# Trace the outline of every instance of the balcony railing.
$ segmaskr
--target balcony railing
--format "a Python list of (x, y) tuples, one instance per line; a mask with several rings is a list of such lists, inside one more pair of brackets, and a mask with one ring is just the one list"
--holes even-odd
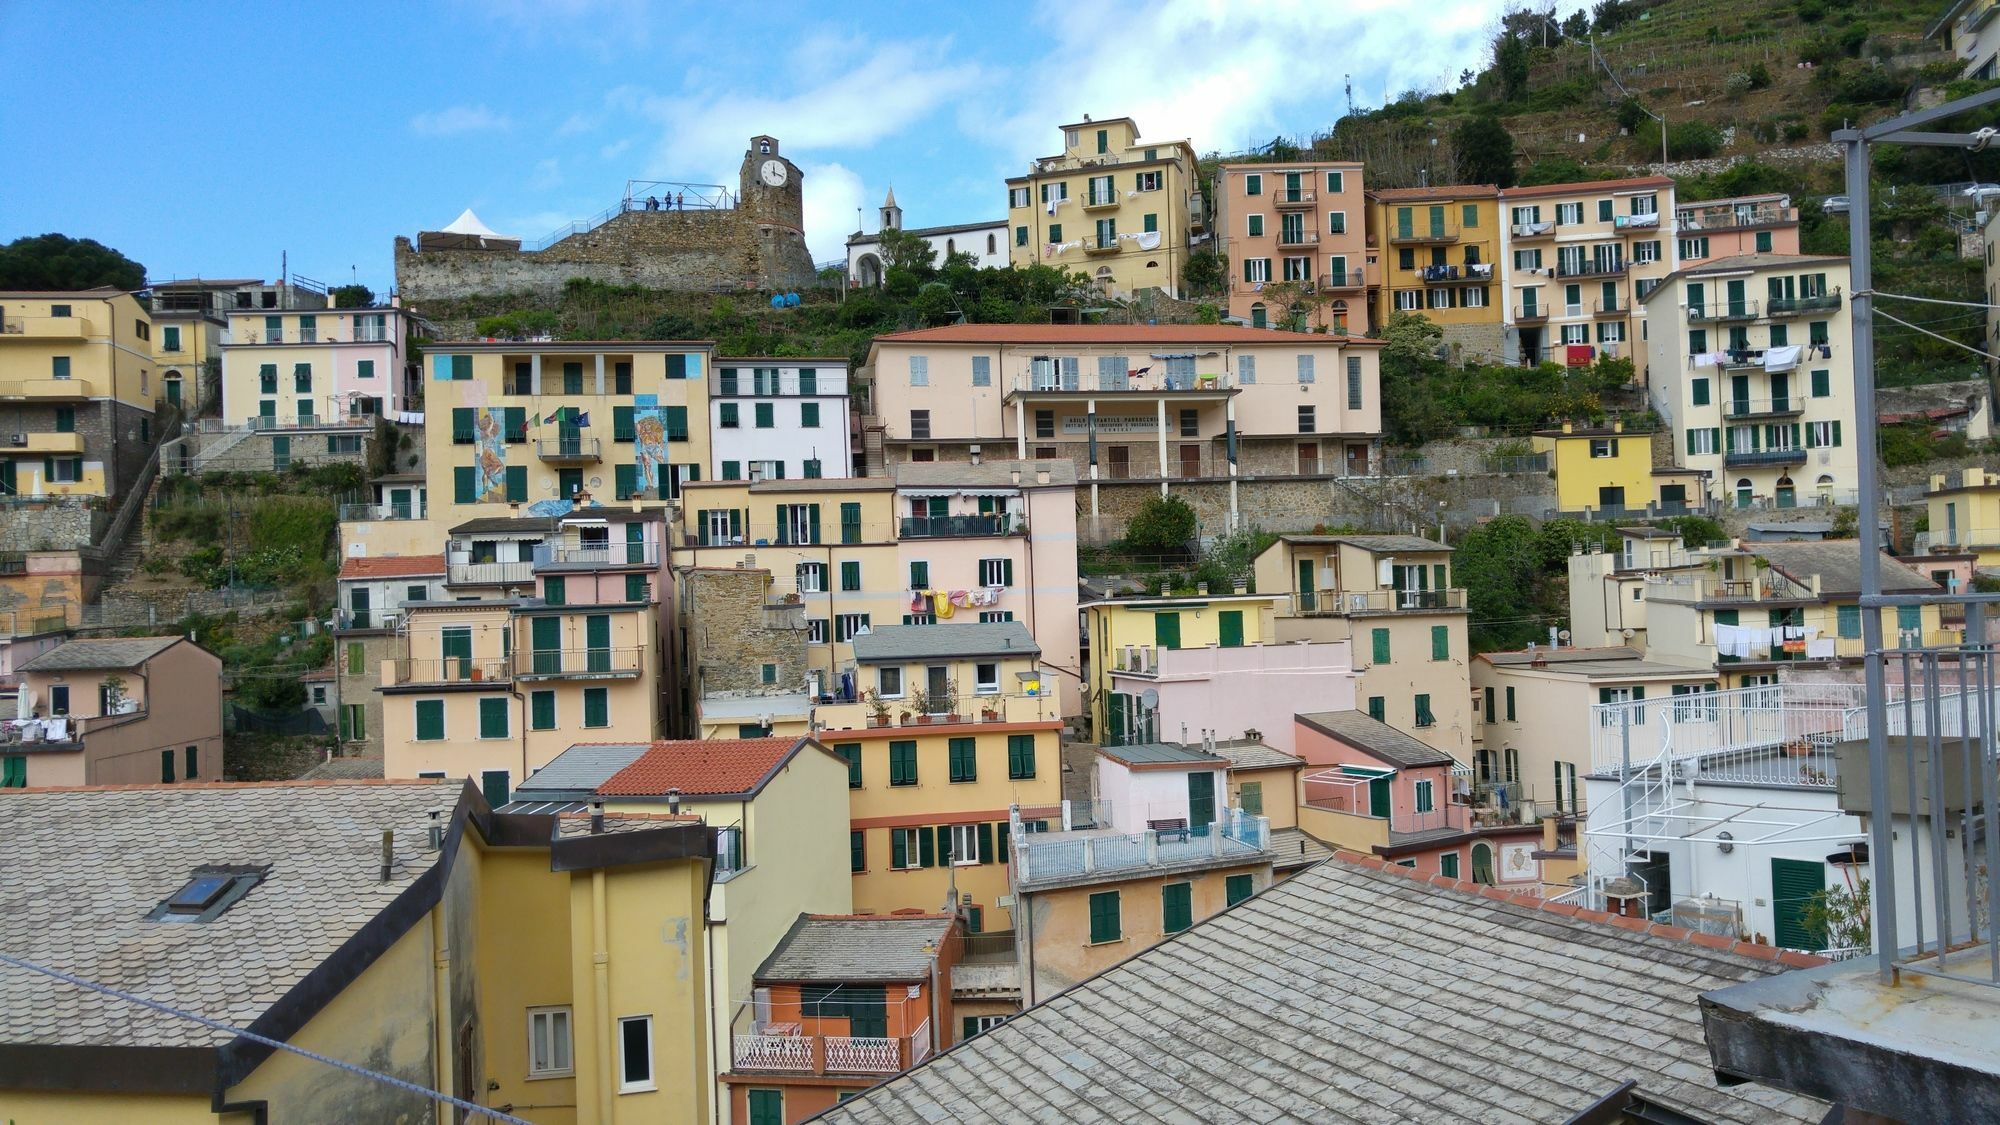
[(347, 503), (339, 506), (339, 518), (343, 521), (407, 520), (427, 518), (427, 505), (419, 503)]
[(907, 539), (918, 538), (982, 537), (1000, 536), (1026, 532), (1025, 521), (1017, 521), (1005, 514), (969, 514), (963, 515), (904, 517), (899, 520), (899, 538)]
[(1285, 248), (1315, 246), (1319, 243), (1319, 232), (1306, 230), (1288, 229), (1281, 225), (1277, 238), (1278, 247)]
[(1797, 316), (1836, 311), (1841, 307), (1843, 296), (1839, 293), (1803, 297), (1770, 299), (1767, 303), (1767, 312), (1770, 317)]
[(1768, 207), (1750, 208), (1686, 209), (1676, 212), (1676, 227), (1679, 232), (1689, 233), (1738, 229), (1796, 221), (1796, 211), (1790, 208)]
[(390, 338), (390, 334), (386, 326), (380, 326), (371, 324), (365, 325), (356, 324), (352, 337), (353, 342), (387, 342)]
[(1389, 242), (1394, 243), (1420, 244), (1425, 243), (1446, 243), (1458, 241), (1459, 235), (1458, 226), (1454, 223), (1446, 223), (1414, 225), (1407, 227), (1396, 226), (1389, 233)]
[(1104, 190), (1093, 188), (1084, 195), (1082, 205), (1086, 210), (1114, 208), (1121, 204), (1121, 195), (1116, 189)]
[(1081, 373), (1075, 376), (1021, 374), (1013, 377), (1011, 388), (1013, 393), (1141, 393), (1230, 391), (1234, 389), (1233, 377), (1224, 373), (1173, 375), (1155, 373), (1106, 376), (1095, 373)]
[(1551, 220), (1524, 223), (1514, 223), (1511, 227), (1512, 237), (1517, 240), (1526, 240), (1552, 237), (1555, 233), (1557, 224)]
[(1601, 298), (1593, 302), (1593, 315), (1601, 317), (1627, 315), (1631, 311), (1630, 303), (1618, 298), (1605, 299)]
[(521, 680), (568, 678), (625, 678), (639, 675), (643, 670), (647, 649), (637, 646), (558, 649), (534, 649), (518, 651), (513, 655), (513, 674)]
[(530, 561), (514, 561), (508, 562), (490, 561), (486, 562), (456, 562), (447, 564), (446, 579), (448, 585), (526, 585), (533, 581), (534, 562)]
[(1751, 451), (1732, 451), (1724, 453), (1725, 466), (1737, 467), (1789, 465), (1804, 464), (1809, 457), (1805, 448), (1788, 448)]
[(1312, 207), (1316, 201), (1316, 192), (1308, 187), (1295, 190), (1280, 188), (1272, 196), (1273, 203), (1280, 210)]
[(660, 559), (660, 543), (649, 542), (620, 542), (600, 544), (544, 544), (536, 546), (532, 566), (537, 570), (567, 568), (586, 569), (640, 565), (657, 566)]
[(1083, 248), (1086, 254), (1107, 254), (1119, 252), (1120, 247), (1118, 237), (1104, 238), (1090, 236), (1083, 239)]
[(1290, 616), (1338, 616), (1411, 612), (1434, 612), (1466, 609), (1466, 591), (1460, 587), (1440, 590), (1410, 590), (1378, 589), (1362, 591), (1325, 591), (1288, 594)]
[(1492, 263), (1471, 263), (1462, 265), (1431, 265), (1421, 267), (1418, 272), (1424, 282), (1432, 284), (1477, 283), (1491, 280), (1493, 271)]
[(1319, 287), (1323, 290), (1349, 290), (1365, 288), (1364, 269), (1357, 267), (1352, 267), (1344, 271), (1329, 272), (1320, 278)]
[(1724, 400), (1724, 417), (1730, 419), (1784, 416), (1800, 414), (1804, 408), (1804, 399), (1787, 396), (1768, 398), (1732, 398)]
[(1942, 530), (1916, 532), (1913, 550), (1918, 554), (1970, 550), (1976, 547), (1989, 548), (2000, 544), (2000, 529), (1989, 529), (1982, 532), (1976, 529), (1949, 528)]
[(1686, 305), (1687, 319), (1691, 322), (1709, 322), (1756, 319), (1759, 315), (1759, 302), (1753, 299)]
[(10, 317), (0, 320), (0, 335), (50, 339), (78, 339), (96, 335), (94, 326), (89, 319), (79, 316), (64, 316), (60, 317)]
[[(1268, 819), (1221, 807), (1214, 824), (1194, 825), (1186, 832), (1148, 830), (1134, 833), (1097, 835), (1077, 832), (1014, 834), (1012, 845), (1016, 875), (1020, 885), (1029, 886), (1215, 859), (1251, 862), (1268, 853), (1270, 842)], [(1158, 819), (1180, 819), (1186, 816), (1185, 805), (1159, 812), (1178, 812), (1179, 816)]]
[(1556, 277), (1623, 276), (1629, 266), (1624, 260), (1598, 260), (1593, 259), (1580, 261), (1558, 261)]
[(584, 462), (601, 460), (601, 439), (581, 436), (536, 439), (536, 453), (541, 460), (552, 462)]
[(1051, 692), (1029, 695), (1017, 690), (1005, 692), (971, 693), (917, 700), (914, 695), (881, 698), (873, 702), (838, 698), (815, 705), (813, 720), (825, 730), (854, 730), (889, 727), (931, 727), (956, 724), (1049, 722), (1061, 718), (1058, 698)]
[(334, 611), (334, 628), (338, 630), (394, 630), (404, 614), (400, 608), (383, 607), (366, 609), (338, 608)]
[(1536, 323), (1545, 322), (1551, 315), (1550, 307), (1546, 305), (1522, 305), (1514, 307), (1514, 318), (1517, 323)]
[(384, 686), (479, 683), (506, 683), (512, 678), (508, 659), (492, 657), (440, 657), (436, 658), (398, 658), (386, 661)]
[(732, 1068), (738, 1071), (825, 1074), (893, 1075), (927, 1060), (933, 1052), (929, 1023), (925, 1020), (914, 1035), (903, 1037), (867, 1037), (788, 1034), (740, 1034), (732, 1036)]

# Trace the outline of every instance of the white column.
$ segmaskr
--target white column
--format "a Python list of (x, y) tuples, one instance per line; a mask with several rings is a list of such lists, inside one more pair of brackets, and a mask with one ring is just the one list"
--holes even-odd
[(1027, 460), (1027, 444), (1025, 404), (1024, 398), (1017, 396), (1015, 405), (1017, 440), (1017, 459)]
[(1226, 399), (1226, 421), (1224, 454), (1228, 464), (1229, 531), (1238, 529), (1240, 518), (1238, 499), (1238, 464), (1242, 440), (1235, 427), (1236, 418), (1235, 397), (1232, 395)]
[(605, 393), (605, 356), (602, 352), (595, 354), (595, 384), (594, 395), (602, 397)]
[(1156, 402), (1157, 431), (1156, 438), (1160, 477), (1160, 491), (1163, 496), (1169, 493), (1167, 466), (1167, 417), (1165, 400), (1163, 394)]
[(538, 396), (542, 394), (542, 355), (538, 352), (531, 355), (531, 394)]

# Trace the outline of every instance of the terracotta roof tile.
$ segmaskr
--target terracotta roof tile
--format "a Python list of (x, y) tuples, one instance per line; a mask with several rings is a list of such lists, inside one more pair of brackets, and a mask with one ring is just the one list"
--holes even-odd
[(1506, 199), (1533, 198), (1560, 195), (1579, 195), (1650, 187), (1665, 188), (1674, 186), (1675, 181), (1665, 176), (1645, 176), (1596, 181), (1588, 181), (1509, 188), (1502, 191), (1501, 196)]
[(753, 792), (769, 774), (811, 740), (796, 738), (764, 738), (756, 739), (658, 740), (635, 760), (602, 783), (596, 791), (603, 796), (660, 796), (675, 788), (687, 796), (707, 796)]
[(1179, 345), (1236, 344), (1334, 343), (1379, 344), (1373, 340), (1230, 325), (1065, 325), (1008, 323), (1004, 324), (963, 324), (893, 333), (877, 337), (877, 342), (1005, 343)]
[(376, 579), (415, 576), (443, 575), (446, 571), (444, 554), (430, 555), (381, 557), (351, 557), (343, 561), (339, 575), (340, 579)]

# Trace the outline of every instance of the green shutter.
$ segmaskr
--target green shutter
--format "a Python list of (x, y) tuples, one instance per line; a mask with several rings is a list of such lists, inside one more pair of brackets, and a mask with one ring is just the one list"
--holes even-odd
[(584, 689), (583, 697), (584, 726), (588, 728), (608, 727), (608, 689), (600, 687)]
[(619, 464), (614, 466), (614, 483), (616, 499), (623, 500), (631, 499), (638, 489), (637, 484), (638, 466), (634, 465)]
[(669, 406), (665, 408), (667, 437), (669, 441), (685, 441), (689, 440), (687, 413), (686, 406)]
[(997, 849), (996, 862), (1003, 863), (1009, 862), (1009, 851), (1011, 827), (1009, 822), (1002, 821), (997, 824)]
[(505, 493), (507, 501), (511, 503), (527, 502), (528, 472), (526, 466), (507, 466), (505, 472)]
[(1031, 734), (1015, 734), (1009, 736), (1008, 745), (1009, 777), (1014, 780), (1031, 779), (1036, 776), (1036, 757), (1035, 736)]
[(912, 830), (918, 837), (920, 855), (919, 860), (920, 866), (928, 868), (936, 865), (936, 848), (933, 830), (928, 826), (920, 826)]
[(1370, 696), (1367, 701), (1367, 712), (1372, 719), (1379, 722), (1384, 722), (1386, 713), (1386, 699), (1382, 696)]
[(1177, 933), (1190, 927), (1192, 923), (1191, 883), (1171, 883), (1162, 886), (1162, 928), (1164, 933)]
[(1089, 899), (1090, 943), (1095, 944), (1120, 940), (1122, 933), (1119, 905), (1119, 891), (1114, 890), (1090, 894)]
[(976, 739), (968, 737), (954, 737), (949, 740), (948, 748), (949, 780), (953, 782), (975, 781), (977, 777), (976, 768)]
[(615, 442), (635, 442), (634, 408), (630, 406), (613, 406), (613, 430)]
[(1155, 641), (1156, 646), (1163, 649), (1179, 649), (1181, 641), (1179, 615), (1174, 612), (1158, 612), (1154, 613)]
[(901, 869), (909, 867), (907, 851), (907, 838), (905, 832), (900, 829), (891, 829), (890, 834), (892, 850), (892, 868)]
[(846, 592), (860, 591), (861, 586), (861, 573), (859, 561), (848, 560), (841, 562), (841, 591)]
[(452, 439), (455, 444), (472, 444), (476, 438), (473, 408), (452, 408), (451, 413)]
[(445, 729), (444, 704), (442, 700), (420, 700), (415, 703), (416, 737), (417, 741), (434, 741), (444, 739)]
[(1227, 877), (1225, 885), (1227, 905), (1232, 906), (1252, 896), (1254, 889), (1252, 875), (1245, 873)]
[(976, 833), (977, 841), (977, 859), (981, 864), (993, 863), (993, 824), (989, 822), (982, 822), (977, 825)]
[(509, 734), (508, 711), (509, 701), (503, 697), (495, 699), (481, 699), (478, 706), (479, 724), (479, 737), (483, 739), (507, 738)]
[(470, 504), (477, 502), (476, 487), (476, 468), (462, 466), (453, 468), (454, 502), (460, 504)]
[(865, 852), (865, 832), (853, 829), (850, 833), (850, 872), (860, 872), (866, 870)]
[(1508, 721), (1515, 721), (1516, 717), (1515, 700), (1515, 689), (1512, 685), (1505, 688), (1505, 713)]
[(556, 727), (556, 707), (555, 692), (546, 690), (541, 690), (531, 693), (531, 730), (550, 730)]
[(927, 561), (912, 561), (909, 565), (909, 588), (913, 590), (926, 590), (930, 588), (928, 565)]
[(1834, 420), (1832, 423), (1832, 446), (1836, 448), (1842, 446), (1842, 424), (1840, 420)]
[(1371, 633), (1372, 649), (1372, 659), (1374, 664), (1386, 664), (1391, 662), (1390, 631), (1386, 628), (1374, 628)]
[(1431, 627), (1432, 657), (1433, 661), (1444, 661), (1450, 659), (1449, 642), (1449, 627), (1444, 625), (1437, 625)]
[(862, 788), (862, 746), (858, 743), (835, 744), (833, 751), (848, 762), (848, 785), (850, 789)]

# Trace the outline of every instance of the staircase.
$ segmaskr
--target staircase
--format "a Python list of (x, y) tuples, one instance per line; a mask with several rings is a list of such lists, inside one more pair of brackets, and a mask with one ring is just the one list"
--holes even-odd
[(1591, 801), (1586, 828), (1586, 905), (1604, 910), (1603, 892), (1610, 881), (1623, 877), (1631, 879), (1642, 890), (1651, 890), (1634, 867), (1647, 861), (1646, 844), (1668, 832), (1664, 819), (1656, 815), (1676, 799), (1680, 773), (1674, 758), (1670, 727), (1661, 722), (1657, 754), (1648, 761), (1643, 738), (1651, 737), (1641, 728), (1632, 729), (1632, 769), (1606, 801)]
[(220, 460), (237, 446), (242, 444), (253, 436), (255, 431), (247, 427), (227, 431), (219, 441), (207, 444), (197, 451), (191, 460), (192, 471), (197, 473), (208, 471), (214, 463)]
[(856, 476), (888, 476), (884, 453), (883, 426), (875, 416), (863, 416), (861, 427), (862, 449), (862, 464), (857, 467)]

